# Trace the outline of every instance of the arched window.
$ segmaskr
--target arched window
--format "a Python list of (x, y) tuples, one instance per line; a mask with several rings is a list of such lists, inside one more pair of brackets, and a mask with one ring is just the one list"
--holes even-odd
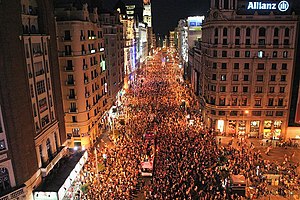
[(240, 28), (236, 28), (235, 34), (236, 36), (240, 36)]
[(218, 28), (215, 28), (214, 35), (214, 36), (218, 36)]
[(278, 37), (279, 35), (279, 30), (280, 29), (276, 28), (274, 30), (274, 37)]
[(49, 137), (46, 142), (47, 151), (48, 155), (48, 159), (51, 160), (53, 158), (52, 155), (51, 143)]
[(285, 37), (289, 37), (290, 33), (290, 32), (289, 28), (285, 28)]
[(227, 36), (228, 34), (227, 28), (223, 28), (223, 36)]
[(250, 36), (251, 34), (251, 29), (248, 27), (246, 30), (246, 36)]
[(266, 35), (266, 29), (263, 27), (262, 26), (259, 30), (259, 36), (261, 37), (265, 37)]
[(1, 193), (9, 189), (10, 188), (11, 188), (9, 176), (9, 172), (8, 172), (7, 168), (0, 168), (0, 191)]

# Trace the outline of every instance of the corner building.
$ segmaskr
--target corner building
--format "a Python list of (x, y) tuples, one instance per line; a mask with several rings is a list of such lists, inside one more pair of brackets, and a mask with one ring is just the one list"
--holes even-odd
[(257, 7), (248, 6), (252, 2), (247, 1), (229, 0), (212, 0), (210, 11), (203, 24), (203, 37), (201, 46), (202, 62), (200, 71), (204, 73), (200, 86), (200, 90), (203, 91), (200, 102), (205, 111), (204, 118), (208, 126), (220, 132), (225, 132), (228, 134), (235, 134), (252, 136), (270, 139), (277, 139), (286, 137), (286, 131), (288, 124), (289, 111), (291, 98), (291, 90), (293, 74), (295, 67), (296, 44), (298, 39), (298, 16), (294, 14), (291, 2), (288, 6), (283, 8), (279, 1), (272, 1), (276, 6), (276, 10), (260, 9)]
[(97, 8), (93, 8), (89, 10), (87, 4), (79, 4), (77, 7), (73, 5), (68, 10), (66, 4), (56, 6), (55, 12), (57, 23), (57, 33), (59, 57), (59, 62), (61, 77), (61, 83), (64, 107), (66, 129), (68, 137), (71, 141), (71, 146), (80, 147), (90, 147), (100, 135), (102, 127), (104, 123), (103, 119), (105, 111), (108, 110), (107, 87), (107, 72), (105, 58), (104, 37), (98, 14)]
[(0, 66), (1, 70), (0, 81), (0, 179), (0, 199), (32, 199), (32, 195), (31, 191), (35, 188), (42, 182), (42, 178), (46, 177), (64, 155), (66, 151), (66, 142), (60, 85), (59, 80), (58, 61), (56, 47), (55, 23), (51, 1), (38, 1), (32, 0), (10, 1), (6, 0), (0, 2), (1, 24), (4, 26), (0, 37)]

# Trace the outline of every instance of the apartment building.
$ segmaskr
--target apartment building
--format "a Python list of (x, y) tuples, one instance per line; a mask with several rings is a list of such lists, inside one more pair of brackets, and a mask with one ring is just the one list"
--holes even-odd
[(100, 19), (97, 8), (88, 8), (88, 4), (80, 4), (79, 6), (62, 4), (55, 9), (55, 13), (57, 22), (57, 34), (59, 57), (59, 65), (61, 77), (61, 82), (63, 101), (65, 116), (65, 122), (67, 135), (71, 142), (70, 146), (79, 147), (90, 147), (97, 139), (101, 133), (101, 129), (104, 124), (104, 113), (109, 109), (107, 93), (108, 93), (108, 73), (107, 64), (105, 58), (105, 53), (103, 29), (100, 23)]
[(112, 13), (100, 13), (100, 19), (103, 30), (105, 50), (106, 64), (107, 68), (108, 98), (109, 98), (108, 102), (111, 107), (117, 99), (118, 100), (122, 95), (121, 91), (123, 87), (124, 83), (125, 72), (124, 67), (124, 48), (123, 29), (123, 25), (120, 21), (119, 12)]
[(1, 69), (0, 90), (1, 94), (0, 103), (0, 161), (1, 165), (0, 170), (0, 185), (1, 199), (31, 199), (32, 195), (31, 191), (41, 183), (42, 177), (46, 177), (52, 170), (55, 165), (65, 153), (66, 149), (65, 145), (66, 137), (64, 126), (63, 110), (62, 105), (61, 92), (59, 84), (60, 75), (57, 68), (58, 62), (56, 51), (55, 27), (52, 2), (42, 0), (38, 1), (32, 0), (10, 1), (6, 0), (0, 2), (1, 23), (4, 27), (0, 39), (1, 46), (0, 65)]
[(224, 132), (234, 134), (253, 136), (270, 139), (277, 139), (286, 137), (291, 97), (292, 81), (295, 68), (296, 50), (296, 46), (298, 38), (298, 24), (299, 18), (294, 12), (292, 5), (288, 0), (283, 3), (277, 2), (272, 2), (276, 5), (276, 9), (265, 7), (256, 6), (254, 2), (231, 0), (213, 0), (211, 3), (211, 8), (209, 13), (203, 24), (202, 33), (201, 55), (202, 59), (201, 70), (204, 74), (200, 85), (202, 93), (202, 105), (205, 111), (204, 116), (206, 123), (210, 127), (220, 132)]

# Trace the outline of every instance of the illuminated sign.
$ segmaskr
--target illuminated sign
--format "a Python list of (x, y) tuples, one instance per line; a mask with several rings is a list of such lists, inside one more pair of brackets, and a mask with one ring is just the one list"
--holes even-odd
[(249, 2), (247, 8), (249, 10), (278, 10), (282, 12), (284, 12), (288, 10), (289, 8), (289, 3), (286, 1), (281, 1), (277, 4), (278, 3), (271, 3), (255, 2)]

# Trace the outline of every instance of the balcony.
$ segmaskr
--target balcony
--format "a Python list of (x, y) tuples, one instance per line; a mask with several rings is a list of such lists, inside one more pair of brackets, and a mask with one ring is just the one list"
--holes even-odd
[(83, 70), (87, 70), (88, 69), (88, 65), (84, 64), (86, 65), (83, 65)]
[(5, 195), (1, 196), (3, 195), (0, 196), (0, 200), (6, 200), (21, 199), (25, 199), (26, 191), (25, 193), (26, 189), (26, 185), (24, 184), (16, 188), (8, 190)]
[(74, 71), (74, 66), (66, 66), (65, 69), (65, 71)]
[(67, 82), (66, 80), (66, 85), (73, 86), (75, 85), (75, 81), (73, 80), (68, 80)]
[(67, 99), (70, 100), (76, 100), (77, 98), (77, 96), (73, 94), (74, 95), (67, 95)]
[(85, 41), (86, 40), (85, 36), (81, 35), (83, 36), (80, 36), (80, 41)]
[(62, 41), (72, 41), (72, 36), (64, 36), (63, 38), (62, 36)]
[(42, 170), (42, 176), (45, 177), (46, 177), (53, 168), (57, 163), (66, 153), (67, 147), (61, 146), (63, 147), (61, 147), (57, 150), (58, 151), (54, 153), (48, 161), (42, 163), (41, 172)]
[(78, 109), (76, 108), (70, 108), (69, 111), (69, 113), (78, 113)]

